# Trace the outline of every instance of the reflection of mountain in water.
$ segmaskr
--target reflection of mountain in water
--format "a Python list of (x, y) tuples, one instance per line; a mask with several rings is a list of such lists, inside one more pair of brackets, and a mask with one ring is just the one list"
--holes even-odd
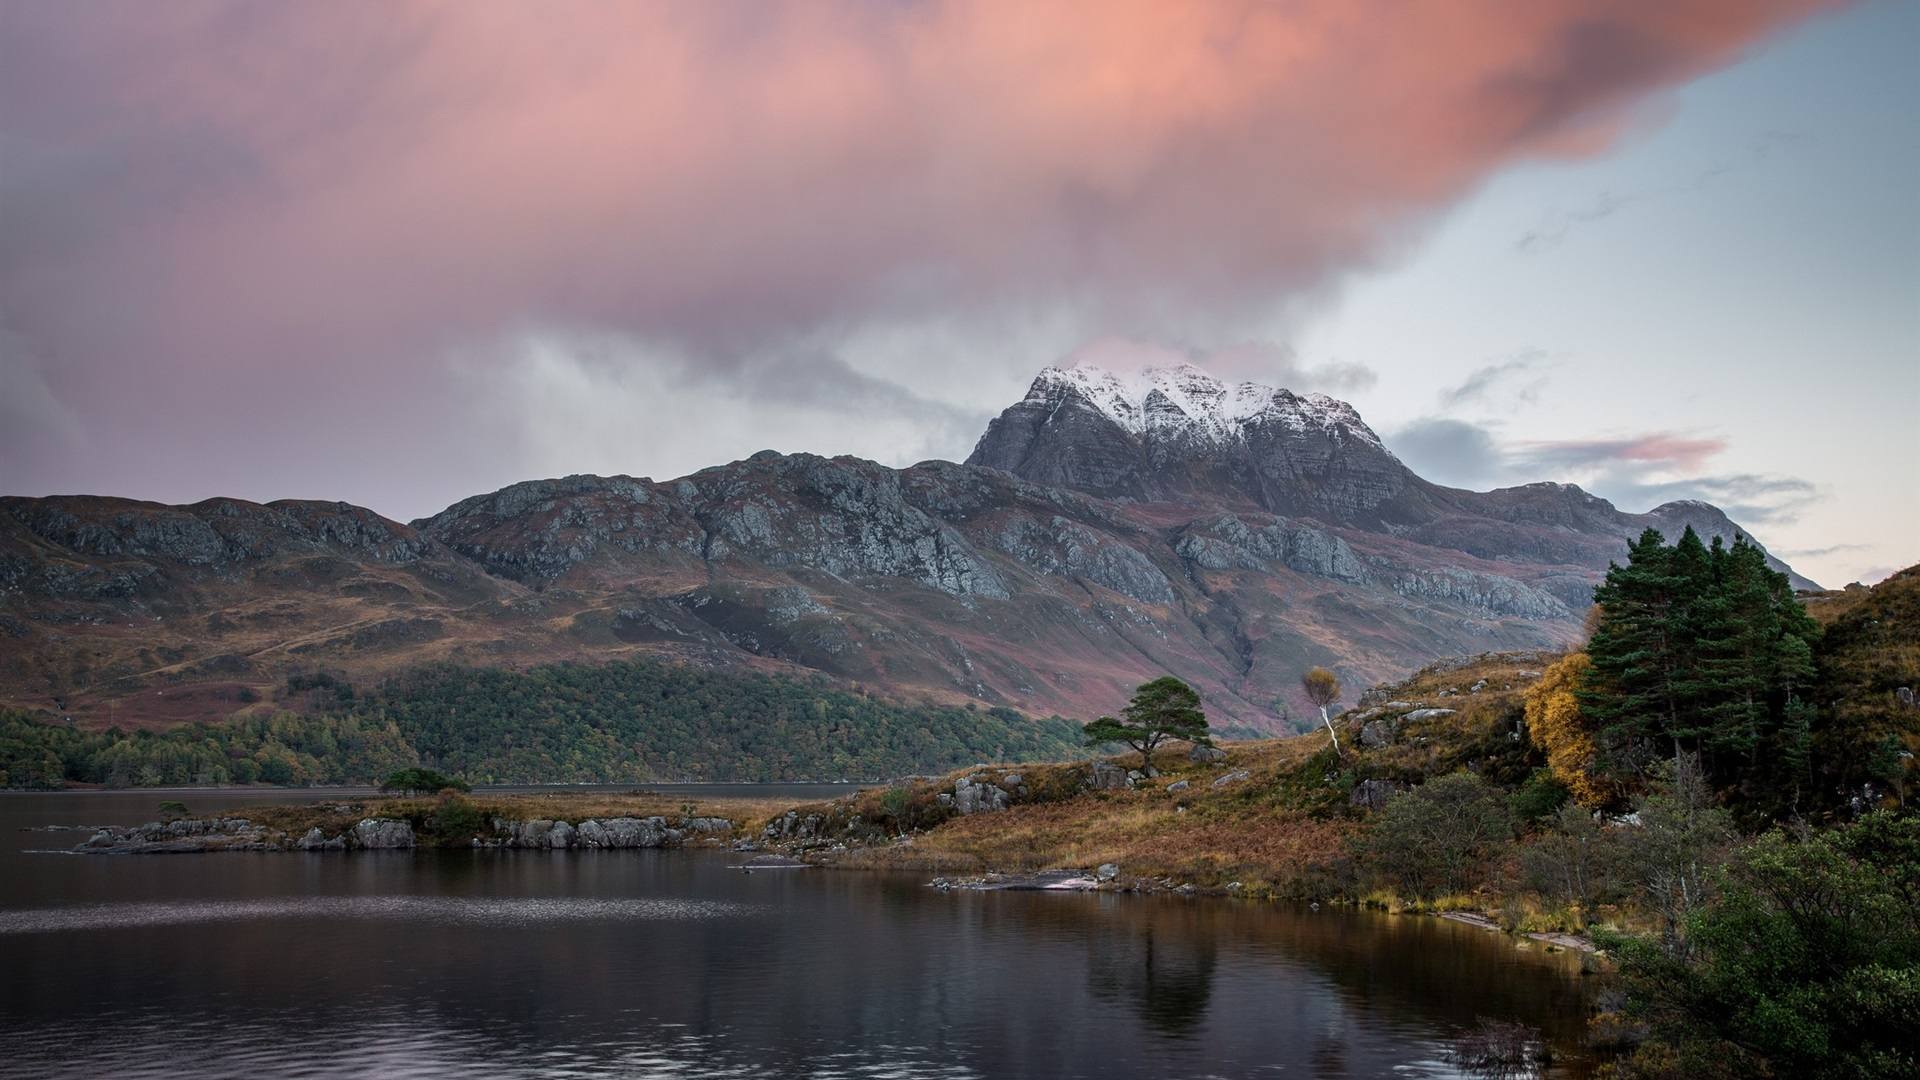
[(1136, 1008), (1144, 1025), (1161, 1034), (1176, 1037), (1190, 1036), (1204, 1018), (1210, 1001), (1215, 960), (1214, 939), (1209, 935), (1157, 934), (1151, 924), (1142, 932), (1130, 927), (1119, 927), (1115, 933), (1095, 935), (1089, 957), (1088, 985), (1095, 998), (1129, 1003)]

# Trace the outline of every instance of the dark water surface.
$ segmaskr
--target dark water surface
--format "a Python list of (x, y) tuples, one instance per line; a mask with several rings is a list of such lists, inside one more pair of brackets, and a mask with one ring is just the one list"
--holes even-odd
[(1516, 949), (1506, 938), (1446, 922), (1223, 900), (1023, 893), (939, 893), (919, 876), (811, 870), (741, 874), (734, 854), (704, 851), (322, 853), (107, 856), (26, 853), (75, 844), (86, 834), (20, 831), (31, 825), (131, 823), (152, 818), (159, 798), (182, 798), (198, 812), (264, 797), (308, 801), (312, 793), (0, 795), (0, 1075), (44, 1077), (1331, 1077), (1450, 1076), (1447, 1041), (1483, 1016), (1522, 1020), (1569, 1044), (1581, 1027), (1583, 984), (1565, 958)]

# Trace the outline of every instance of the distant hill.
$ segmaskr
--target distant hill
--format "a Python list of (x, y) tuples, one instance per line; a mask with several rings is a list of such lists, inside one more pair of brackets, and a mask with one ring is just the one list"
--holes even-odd
[(1280, 729), (1274, 710), (1305, 666), (1327, 664), (1354, 686), (1401, 676), (1436, 656), (1558, 646), (1576, 637), (1592, 584), (1644, 527), (1731, 537), (1739, 528), (1714, 506), (1686, 501), (1631, 515), (1572, 485), (1543, 483), (1478, 493), (1432, 485), (1404, 467), (1345, 402), (1247, 383), (1231, 385), (1186, 366), (1127, 378), (1087, 368), (1043, 370), (1025, 397), (994, 420), (966, 464), (931, 462), (894, 470), (865, 460), (767, 452), (670, 481), (588, 475), (526, 482), (467, 499), (409, 526), (344, 503), (208, 501), (184, 507), (89, 496), (0, 499), (0, 702), (93, 725), (158, 726), (301, 704), (286, 679), (321, 672), (364, 687), (429, 663), (482, 668), (630, 658), (829, 678), (895, 700), (1004, 706), (1032, 715), (1089, 716), (1118, 707), (1134, 684), (1170, 671), (1201, 688), (1215, 722)]

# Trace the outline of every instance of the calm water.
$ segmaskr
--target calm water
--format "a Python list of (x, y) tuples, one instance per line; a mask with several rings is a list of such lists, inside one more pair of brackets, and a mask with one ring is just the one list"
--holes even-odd
[(740, 874), (722, 852), (511, 852), (248, 854), (108, 857), (29, 853), (21, 849), (71, 846), (82, 834), (20, 832), (25, 825), (147, 821), (161, 797), (183, 797), (194, 810), (310, 795), (0, 794), (0, 1074), (39, 1077), (483, 1076), (490, 1077), (1447, 1077), (1446, 1040), (1484, 1015), (1526, 1021), (1568, 1041), (1582, 1022), (1581, 981), (1563, 958), (1517, 950), (1503, 938), (1450, 923), (1217, 900), (1019, 893), (939, 893), (923, 876), (809, 870)]

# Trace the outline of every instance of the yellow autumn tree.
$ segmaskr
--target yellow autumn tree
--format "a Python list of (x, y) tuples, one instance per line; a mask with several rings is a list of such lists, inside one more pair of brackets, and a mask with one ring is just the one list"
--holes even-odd
[(1574, 652), (1554, 663), (1525, 695), (1524, 712), (1530, 742), (1545, 752), (1551, 774), (1568, 788), (1576, 802), (1586, 807), (1600, 807), (1610, 802), (1618, 795), (1614, 786), (1593, 774), (1597, 748), (1591, 733), (1584, 724), (1575, 691), (1590, 662), (1586, 652)]

